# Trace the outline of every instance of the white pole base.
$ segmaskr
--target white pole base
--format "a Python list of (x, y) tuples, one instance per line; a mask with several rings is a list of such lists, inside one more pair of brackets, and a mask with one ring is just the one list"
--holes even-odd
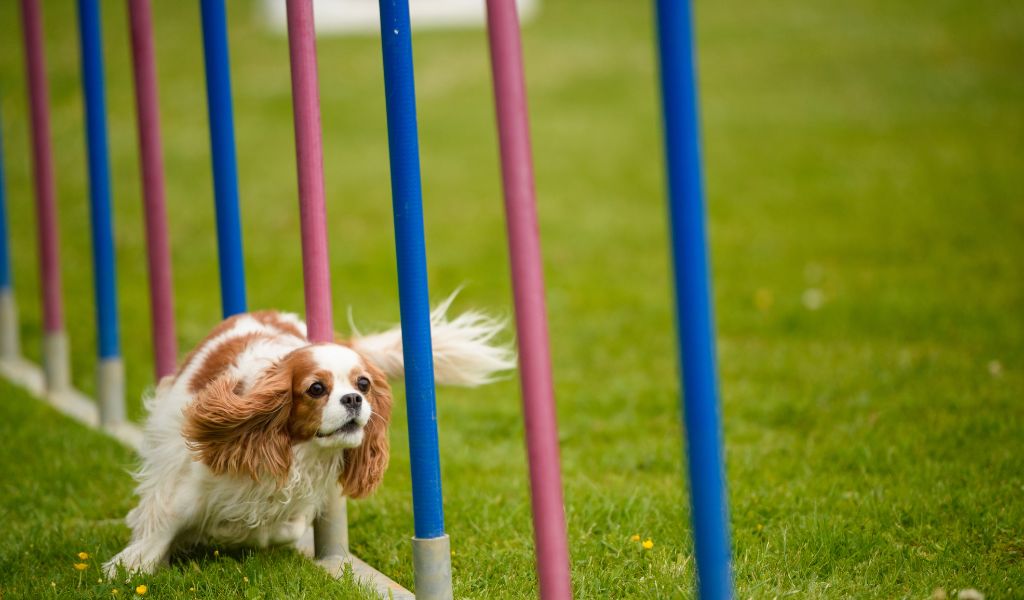
[(97, 396), (100, 426), (106, 429), (110, 430), (113, 426), (125, 422), (125, 378), (123, 361), (121, 357), (111, 357), (100, 360), (97, 367)]
[(68, 339), (64, 330), (45, 332), (43, 342), (43, 365), (45, 378), (47, 394), (62, 393), (70, 388), (70, 368)]
[(416, 597), (422, 600), (453, 600), (450, 539), (445, 533), (442, 537), (426, 539), (412, 538), (413, 559)]
[(0, 359), (7, 360), (17, 360), (20, 356), (20, 348), (16, 301), (12, 288), (0, 289)]
[(332, 494), (323, 512), (314, 522), (314, 554), (316, 558), (325, 558), (333, 556), (346, 556), (349, 552), (348, 527), (346, 499), (341, 493), (340, 485), (336, 494)]
[(415, 600), (416, 596), (396, 582), (353, 555), (346, 556), (329, 556), (316, 561), (318, 565), (329, 573), (332, 577), (339, 578), (344, 575), (346, 565), (351, 567), (354, 578), (365, 585), (371, 586), (382, 600)]

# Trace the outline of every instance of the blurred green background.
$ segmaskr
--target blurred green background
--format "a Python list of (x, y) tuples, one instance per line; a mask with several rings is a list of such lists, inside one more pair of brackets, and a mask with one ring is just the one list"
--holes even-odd
[[(1024, 7), (1007, 1), (700, 1), (696, 7), (708, 200), (738, 597), (923, 597), (974, 586), (994, 599), (1024, 596), (1024, 260)], [(647, 2), (546, 0), (524, 37), (575, 589), (578, 597), (690, 597), (693, 565), (681, 452), (651, 5)], [(435, 300), (466, 283), (456, 306), (512, 315), (486, 36), (474, 29), (417, 33), (415, 41), (429, 275)], [(0, 591), (8, 596), (110, 597), (114, 582), (84, 587), (70, 563), (82, 548), (104, 561), (128, 539), (118, 520), (132, 506), (129, 453), (53, 416), (4, 384), (0, 514), (11, 523), (0, 536)], [(335, 314), (340, 329), (349, 306), (363, 331), (398, 320), (380, 48), (376, 35), (319, 39), (320, 82)], [(479, 390), (440, 390), (438, 400), (447, 521), (453, 541), (457, 597), (528, 597), (536, 592), (518, 386), (514, 378)], [(287, 43), (265, 27), (255, 3), (231, 2), (229, 12), (238, 159), (250, 307), (302, 311), (302, 286)], [(212, 193), (198, 6), (190, 2), (156, 2), (154, 10), (178, 335), (183, 354), (220, 319)], [(66, 311), (76, 387), (92, 393), (95, 350), (84, 138), (74, 2), (44, 3)], [(140, 398), (152, 379), (144, 241), (127, 23), (123, 2), (103, 2), (120, 307), (132, 418), (142, 418)], [(0, 76), (11, 244), (25, 353), (38, 361), (41, 328), (20, 15), (15, 2), (0, 4)], [(153, 597), (351, 597), (351, 585), (334, 585), (288, 552), (247, 553), (216, 560), (205, 554), (147, 580)], [(411, 511), (404, 411), (399, 404), (392, 433), (393, 465), (379, 494), (350, 508), (354, 552), (411, 587)], [(655, 542), (644, 551), (633, 535)]]

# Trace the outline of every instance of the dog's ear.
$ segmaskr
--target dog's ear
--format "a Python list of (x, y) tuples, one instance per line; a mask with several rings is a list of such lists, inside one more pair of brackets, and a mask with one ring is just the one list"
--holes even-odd
[(224, 375), (210, 383), (197, 393), (195, 399), (186, 407), (183, 433), (188, 445), (214, 473), (246, 474), (257, 481), (263, 473), (269, 474), (280, 482), (287, 476), (292, 461), (291, 440), (287, 429), (291, 400), (292, 369), (279, 363), (267, 370), (263, 377), (244, 393), (239, 391), (239, 382)]
[(388, 431), (392, 409), (392, 393), (386, 377), (381, 370), (364, 358), (365, 363), (371, 379), (371, 387), (367, 395), (373, 414), (364, 429), (364, 440), (358, 447), (346, 449), (344, 453), (344, 464), (340, 479), (344, 495), (351, 498), (360, 498), (370, 495), (380, 484), (389, 461), (389, 442)]

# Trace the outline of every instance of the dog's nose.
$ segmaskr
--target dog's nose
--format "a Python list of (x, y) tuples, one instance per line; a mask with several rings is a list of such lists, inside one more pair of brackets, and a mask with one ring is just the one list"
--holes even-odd
[(350, 410), (354, 410), (359, 408), (361, 404), (362, 400), (362, 395), (355, 393), (350, 393), (342, 396), (340, 399), (341, 404)]

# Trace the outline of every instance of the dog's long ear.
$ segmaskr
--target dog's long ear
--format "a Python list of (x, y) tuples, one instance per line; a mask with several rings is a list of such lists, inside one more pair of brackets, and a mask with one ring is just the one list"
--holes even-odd
[(371, 380), (371, 387), (367, 395), (373, 414), (364, 429), (364, 438), (360, 446), (345, 450), (343, 470), (339, 478), (345, 495), (351, 498), (362, 498), (372, 493), (380, 484), (389, 461), (389, 443), (388, 430), (391, 418), (392, 406), (392, 393), (386, 377), (381, 370), (364, 358)]
[(246, 474), (256, 480), (265, 472), (280, 481), (286, 477), (291, 465), (291, 442), (287, 428), (291, 399), (291, 369), (279, 364), (273, 367), (245, 393), (239, 393), (237, 381), (226, 376), (218, 378), (199, 391), (192, 403), (186, 406), (183, 433), (188, 445), (214, 473)]

